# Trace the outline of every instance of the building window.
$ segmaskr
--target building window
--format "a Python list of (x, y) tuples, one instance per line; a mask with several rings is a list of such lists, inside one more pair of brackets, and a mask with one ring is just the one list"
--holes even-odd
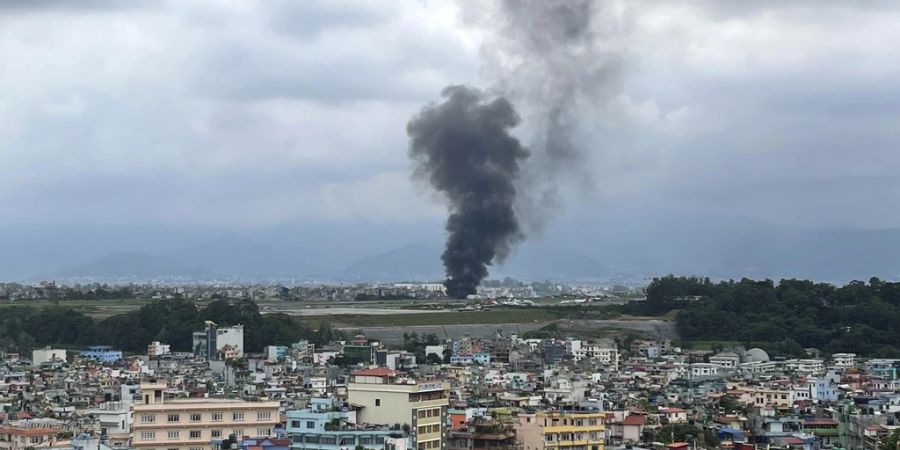
[(199, 430), (191, 430), (189, 433), (190, 438), (193, 439), (197, 439), (201, 438), (201, 431)]
[(300, 428), (300, 425), (301, 427), (300, 421), (293, 420), (295, 421), (290, 421), (290, 427), (293, 428)]
[(244, 419), (244, 413), (242, 412), (237, 412), (233, 413), (233, 420), (236, 421), (243, 421)]
[(231, 432), (237, 437), (243, 437), (244, 434), (243, 429), (235, 429)]
[(178, 414), (169, 414), (168, 417), (168, 421), (169, 423), (178, 422), (180, 421), (180, 415)]
[(154, 423), (155, 421), (156, 416), (154, 415), (142, 415), (141, 418), (141, 422), (144, 423)]
[(171, 440), (179, 439), (180, 432), (178, 431), (168, 431), (168, 439)]
[(375, 401), (375, 406), (380, 406), (381, 404), (381, 400), (380, 398), (376, 398)]
[(202, 448), (200, 447), (190, 447), (189, 450), (202, 450)]
[(193, 422), (199, 422), (203, 419), (201, 419), (201, 414), (191, 414), (190, 417), (190, 421)]
[(313, 421), (307, 421), (306, 423), (306, 427), (307, 429), (311, 429), (315, 428), (315, 422)]
[(211, 421), (216, 422), (221, 422), (223, 419), (223, 413), (212, 413), (211, 416)]
[(260, 428), (256, 430), (257, 434), (257, 436), (268, 436), (271, 434), (271, 430), (267, 428)]
[(220, 430), (211, 430), (211, 437), (214, 438), (221, 438), (222, 435), (222, 431)]
[(265, 411), (267, 412), (258, 412), (257, 415), (257, 420), (267, 420), (271, 419), (271, 412)]
[(149, 431), (144, 431), (146, 432), (141, 432), (141, 440), (151, 440), (155, 439), (155, 432)]

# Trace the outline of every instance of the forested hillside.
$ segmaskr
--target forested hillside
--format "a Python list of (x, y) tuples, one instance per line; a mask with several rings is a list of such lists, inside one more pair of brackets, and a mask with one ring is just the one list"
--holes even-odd
[(707, 279), (668, 276), (654, 280), (648, 288), (646, 308), (658, 311), (679, 309), (678, 330), (684, 340), (722, 340), (749, 343), (765, 343), (782, 353), (797, 353), (803, 348), (817, 348), (827, 353), (851, 351), (862, 355), (885, 356), (900, 356), (900, 283), (885, 282), (873, 277), (868, 283), (856, 281), (840, 287), (829, 284), (796, 279), (782, 280), (777, 283), (770, 280), (759, 281), (747, 279), (714, 283)]
[(191, 351), (192, 332), (203, 329), (205, 320), (210, 320), (222, 326), (242, 324), (244, 328), (245, 349), (258, 353), (265, 345), (276, 344), (286, 345), (302, 339), (308, 339), (320, 345), (338, 337), (327, 325), (314, 330), (301, 326), (285, 314), (273, 314), (261, 315), (256, 304), (250, 300), (238, 301), (216, 300), (202, 308), (187, 299), (156, 300), (135, 311), (117, 315), (97, 321), (77, 311), (63, 307), (51, 307), (40, 309), (25, 307), (11, 307), (0, 309), (0, 347), (25, 350), (38, 346), (51, 345), (71, 348), (95, 344), (108, 344), (129, 352), (144, 352), (148, 343), (154, 340), (170, 344), (175, 351)]

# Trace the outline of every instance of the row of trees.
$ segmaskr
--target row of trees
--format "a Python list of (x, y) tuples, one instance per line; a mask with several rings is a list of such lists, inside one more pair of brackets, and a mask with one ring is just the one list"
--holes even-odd
[(868, 283), (857, 281), (843, 286), (793, 279), (779, 281), (742, 279), (714, 283), (707, 279), (668, 276), (653, 280), (647, 291), (646, 308), (657, 314), (679, 308), (677, 323), (682, 338), (689, 340), (728, 340), (760, 345), (781, 354), (797, 354), (810, 347), (829, 352), (853, 352), (863, 355), (900, 356), (900, 283), (892, 283), (873, 278)]
[(156, 300), (136, 310), (97, 321), (76, 310), (57, 306), (40, 309), (21, 307), (4, 308), (0, 320), (0, 346), (22, 350), (47, 345), (74, 347), (101, 343), (114, 346), (128, 352), (143, 352), (149, 342), (154, 340), (170, 344), (175, 351), (191, 351), (192, 332), (203, 329), (205, 320), (210, 320), (222, 326), (242, 324), (244, 328), (245, 349), (252, 352), (261, 351), (265, 345), (292, 343), (305, 338), (319, 345), (346, 337), (325, 324), (315, 330), (301, 325), (285, 314), (261, 315), (255, 302), (247, 300), (236, 301), (216, 300), (201, 308), (189, 299)]

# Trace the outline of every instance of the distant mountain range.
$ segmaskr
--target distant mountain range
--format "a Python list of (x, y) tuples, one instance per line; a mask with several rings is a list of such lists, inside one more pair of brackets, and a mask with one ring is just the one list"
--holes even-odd
[[(295, 280), (360, 282), (367, 281), (434, 280), (444, 278), (440, 257), (443, 245), (442, 226), (438, 224), (285, 226), (236, 232), (204, 228), (53, 226), (0, 228), (0, 281), (35, 281), (51, 279), (142, 280), (166, 278), (195, 279)], [(535, 237), (514, 250), (508, 260), (491, 268), (491, 278), (511, 277), (526, 280), (591, 281), (642, 280), (651, 276), (670, 273), (705, 275), (715, 278), (750, 277), (788, 278), (796, 277), (839, 282), (876, 276), (892, 281), (900, 277), (900, 230), (825, 230), (803, 231), (761, 227), (749, 228), (729, 227), (705, 228), (674, 223), (628, 223), (617, 229), (573, 229), (540, 239)]]
[[(417, 243), (360, 259), (341, 269), (331, 270), (316, 266), (299, 255), (294, 257), (265, 245), (257, 244), (237, 236), (227, 236), (209, 243), (160, 256), (137, 251), (112, 253), (55, 273), (54, 278), (67, 278), (109, 280), (177, 278), (202, 278), (224, 277), (250, 279), (314, 279), (352, 282), (414, 280), (438, 280), (443, 278), (443, 268), (440, 260), (441, 246), (436, 243)], [(514, 255), (503, 264), (494, 268), (494, 276), (509, 276), (521, 279), (542, 279), (599, 281), (606, 279), (613, 272), (592, 258), (567, 252), (530, 249)]]
[(207, 274), (203, 268), (183, 264), (178, 261), (141, 252), (121, 252), (106, 255), (88, 262), (59, 272), (56, 276), (65, 278), (134, 279), (144, 279), (164, 277), (201, 277)]
[[(495, 278), (507, 276), (525, 280), (576, 280), (597, 281), (608, 280), (613, 271), (594, 259), (568, 251), (550, 250), (534, 246), (525, 246), (514, 253), (505, 261), (492, 267), (491, 273)], [(373, 280), (434, 279), (443, 279), (443, 269), (440, 258), (443, 248), (441, 243), (417, 243), (361, 259), (352, 264), (342, 271), (345, 279)]]

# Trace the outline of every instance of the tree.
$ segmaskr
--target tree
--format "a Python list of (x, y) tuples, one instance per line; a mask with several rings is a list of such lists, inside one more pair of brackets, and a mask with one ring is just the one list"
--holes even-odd
[(897, 450), (900, 446), (900, 429), (897, 429), (888, 437), (881, 441), (879, 446), (879, 450)]
[(450, 364), (452, 355), (452, 350), (449, 348), (445, 348), (443, 351), (443, 363), (446, 364)]

